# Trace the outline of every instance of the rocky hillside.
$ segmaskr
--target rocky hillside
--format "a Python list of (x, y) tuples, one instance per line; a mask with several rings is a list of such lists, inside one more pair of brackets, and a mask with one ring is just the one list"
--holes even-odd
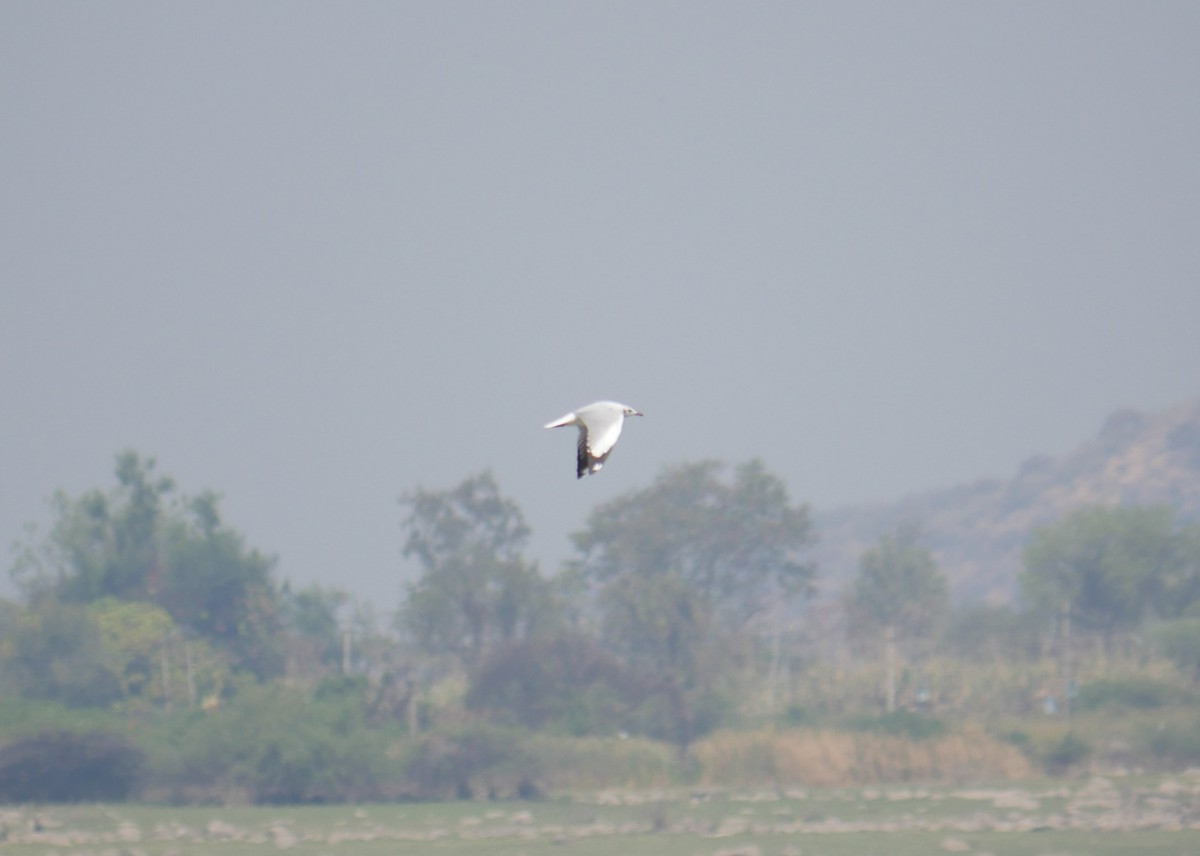
[(1023, 547), (1032, 529), (1054, 521), (1073, 508), (1088, 504), (1170, 504), (1182, 520), (1200, 520), (1200, 399), (1154, 415), (1122, 409), (1107, 418), (1098, 436), (1064, 457), (1036, 456), (1025, 461), (1011, 479), (983, 479), (967, 485), (910, 496), (892, 505), (856, 506), (814, 514), (821, 538), (817, 551), (824, 596), (836, 592), (856, 571), (859, 557), (880, 535), (902, 521), (918, 521), (957, 599), (1006, 602), (1015, 594)]

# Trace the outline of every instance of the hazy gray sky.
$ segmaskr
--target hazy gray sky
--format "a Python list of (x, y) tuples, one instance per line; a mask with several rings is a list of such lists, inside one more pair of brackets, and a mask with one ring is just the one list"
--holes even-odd
[[(797, 499), (822, 508), (1012, 472), (1027, 455), (1071, 449), (1118, 406), (1157, 410), (1200, 393), (1200, 3), (818, 3), (780, 2), (74, 3), (9, 1), (0, 6), (0, 425), (0, 539), (14, 541), (27, 521), (47, 522), (49, 495), (111, 486), (114, 454), (127, 446), (154, 457), (186, 492), (221, 491), (225, 519), (278, 561), (282, 578), (344, 587), (392, 609), (413, 569), (401, 560), (398, 495), (416, 487), (447, 488), (488, 467), (535, 529), (531, 554), (553, 571), (593, 506), (648, 483), (670, 462), (761, 457)], [(599, 397), (642, 408), (602, 473), (576, 482), (572, 433), (544, 431), (541, 423)]]

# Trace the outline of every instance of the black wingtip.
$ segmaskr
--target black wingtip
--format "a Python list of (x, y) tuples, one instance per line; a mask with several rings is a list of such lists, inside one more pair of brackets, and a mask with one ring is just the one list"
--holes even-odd
[(583, 431), (581, 430), (577, 447), (577, 454), (576, 458), (577, 464), (577, 479), (581, 478), (589, 471), (590, 462), (586, 444), (586, 437)]

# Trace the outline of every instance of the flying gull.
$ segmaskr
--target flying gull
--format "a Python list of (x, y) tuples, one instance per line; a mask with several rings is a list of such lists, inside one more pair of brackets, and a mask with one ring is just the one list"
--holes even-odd
[(611, 401), (600, 401), (585, 406), (545, 425), (545, 429), (577, 425), (579, 429), (577, 452), (577, 478), (581, 478), (586, 474), (596, 473), (600, 470), (618, 440), (626, 416), (643, 416), (641, 412), (622, 404)]

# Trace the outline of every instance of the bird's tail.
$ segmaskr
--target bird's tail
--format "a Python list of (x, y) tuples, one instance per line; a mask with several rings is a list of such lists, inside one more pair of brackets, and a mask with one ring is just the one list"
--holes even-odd
[(572, 412), (558, 419), (544, 425), (544, 428), (549, 428), (562, 427), (575, 424), (575, 414)]

